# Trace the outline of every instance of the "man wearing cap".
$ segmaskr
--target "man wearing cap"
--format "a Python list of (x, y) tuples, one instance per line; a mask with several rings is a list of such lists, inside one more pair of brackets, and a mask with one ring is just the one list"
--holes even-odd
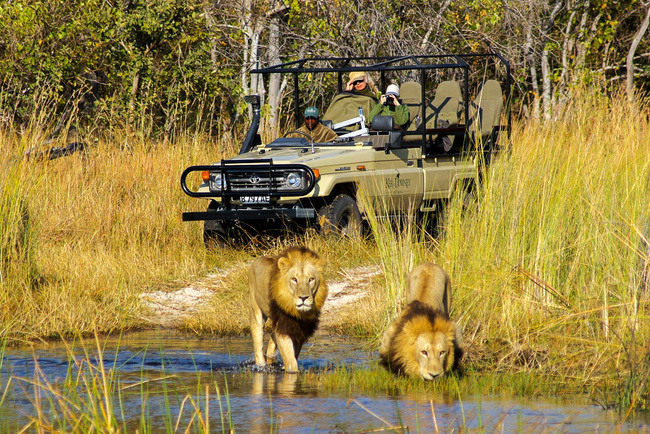
[[(322, 143), (332, 142), (339, 136), (332, 130), (319, 122), (319, 112), (317, 108), (312, 106), (307, 108), (304, 112), (304, 116), (305, 120), (304, 125), (297, 130), (298, 131), (308, 134), (312, 138), (313, 142)], [(302, 135), (295, 134), (291, 134), (292, 137), (302, 137)]]
[(400, 103), (399, 98), (399, 86), (395, 84), (392, 84), (387, 87), (385, 95), (381, 95), (379, 102), (370, 112), (368, 121), (371, 123), (374, 116), (393, 116), (396, 125), (403, 127), (407, 125), (410, 119), (410, 113), (408, 107)]
[(352, 92), (358, 94), (367, 96), (375, 99), (376, 102), (378, 93), (372, 81), (368, 79), (368, 77), (366, 73), (362, 71), (352, 71), (349, 76), (349, 80), (346, 86), (346, 92)]

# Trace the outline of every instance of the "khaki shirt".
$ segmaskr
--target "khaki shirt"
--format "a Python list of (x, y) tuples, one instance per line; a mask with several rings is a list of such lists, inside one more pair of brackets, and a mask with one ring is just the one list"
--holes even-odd
[[(307, 134), (312, 138), (314, 142), (321, 143), (331, 142), (335, 140), (338, 136), (334, 131), (320, 123), (318, 123), (316, 127), (311, 131), (307, 129), (306, 125), (301, 126), (298, 130)], [(305, 135), (299, 134), (294, 133), (289, 135), (289, 137), (301, 137), (305, 138), (309, 140)]]

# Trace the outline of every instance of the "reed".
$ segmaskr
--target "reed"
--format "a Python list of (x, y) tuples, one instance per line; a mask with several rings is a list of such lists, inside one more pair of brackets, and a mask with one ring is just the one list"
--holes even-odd
[[(218, 407), (220, 412), (218, 418), (222, 431), (233, 431), (234, 425), (227, 387), (222, 391), (216, 382), (204, 384), (199, 370), (194, 390), (179, 383), (175, 375), (169, 375), (164, 372), (164, 357), (161, 356), (162, 373), (159, 378), (151, 378), (149, 372), (141, 371), (139, 382), (128, 376), (124, 377), (117, 362), (119, 344), (113, 360), (107, 359), (104, 345), (96, 334), (89, 344), (82, 339), (69, 343), (64, 341), (69, 362), (65, 378), (53, 379), (42, 369), (35, 355), (33, 377), (20, 377), (10, 376), (0, 403), (0, 411), (8, 417), (1, 423), (13, 431), (27, 430), (41, 432), (129, 432), (135, 429), (140, 432), (158, 432), (164, 425), (166, 432), (211, 432), (211, 420), (210, 407)], [(33, 410), (31, 414), (11, 414), (14, 399), (19, 402), (21, 412), (26, 411), (28, 402)], [(138, 397), (139, 410), (133, 408), (133, 393)], [(14, 386), (14, 395), (6, 393), (12, 382), (20, 387)], [(162, 401), (157, 399), (162, 394)]]
[[(376, 251), (382, 268), (384, 272), (385, 282), (383, 297), (385, 299), (388, 312), (389, 320), (399, 312), (404, 304), (405, 296), (406, 276), (413, 267), (424, 261), (427, 245), (426, 241), (431, 239), (423, 229), (421, 223), (416, 218), (416, 210), (410, 210), (406, 215), (392, 216), (391, 210), (395, 207), (388, 195), (371, 196), (370, 191), (383, 191), (383, 186), (378, 184), (368, 190), (363, 188), (359, 190), (358, 200), (365, 213), (372, 237), (376, 245)], [(388, 325), (389, 321), (386, 321), (384, 325)]]
[[(468, 363), (486, 366), (495, 371), (532, 371), (594, 385), (613, 375), (647, 377), (643, 371), (633, 374), (634, 355), (649, 339), (647, 271), (650, 162), (646, 155), (650, 145), (647, 102), (633, 108), (621, 98), (609, 99), (585, 92), (567, 107), (561, 119), (550, 124), (516, 123), (511, 154), (502, 154), (492, 167), (479, 191), (477, 207), (465, 208), (460, 200), (452, 201), (447, 215), (445, 231), (440, 241), (440, 254), (449, 258), (449, 269), (454, 281), (454, 307), (451, 316), (462, 325), (469, 345)], [(648, 397), (647, 384), (635, 392)]]
[(585, 90), (567, 106), (561, 118), (551, 123), (515, 122), (510, 153), (502, 153), (492, 164), (470, 207), (461, 194), (450, 202), (444, 217), (444, 229), (436, 240), (427, 237), (411, 216), (389, 222), (377, 217), (390, 203), (365, 205), (373, 237), (368, 240), (335, 240), (315, 234), (277, 240), (277, 244), (207, 252), (202, 243), (201, 224), (181, 222), (182, 211), (202, 210), (206, 203), (186, 197), (179, 189), (179, 175), (185, 167), (233, 155), (233, 142), (215, 143), (197, 130), (155, 139), (120, 124), (105, 132), (93, 127), (80, 131), (86, 152), (50, 161), (26, 160), (24, 150), (63, 144), (56, 138), (49, 143), (46, 132), (52, 130), (45, 99), (27, 130), (0, 129), (0, 164), (2, 168), (0, 197), (0, 331), (7, 342), (128, 330), (148, 325), (141, 318), (139, 295), (150, 289), (177, 289), (219, 268), (232, 270), (205, 311), (186, 325), (197, 334), (247, 332), (247, 266), (254, 256), (272, 253), (291, 243), (307, 244), (325, 258), (327, 279), (337, 279), (339, 271), (366, 264), (380, 265), (385, 273), (374, 281), (371, 294), (346, 315), (342, 329), (375, 341), (402, 306), (405, 277), (412, 267), (427, 260), (438, 263), (452, 275), (454, 298), (451, 317), (462, 326), (467, 348), (464, 364), (470, 370), (539, 376), (582, 388), (607, 404), (629, 409), (646, 407), (649, 400), (647, 350), (650, 332), (648, 317), (650, 180), (648, 101), (631, 108), (623, 97), (607, 98)]

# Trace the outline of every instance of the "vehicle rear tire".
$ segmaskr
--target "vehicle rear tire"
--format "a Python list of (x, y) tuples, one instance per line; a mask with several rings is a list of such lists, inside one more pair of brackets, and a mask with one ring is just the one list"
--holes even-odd
[(351, 237), (357, 237), (362, 235), (362, 221), (360, 212), (356, 202), (351, 196), (344, 194), (340, 194), (328, 205), (323, 207), (319, 212), (319, 217), (321, 232), (326, 235), (334, 234)]

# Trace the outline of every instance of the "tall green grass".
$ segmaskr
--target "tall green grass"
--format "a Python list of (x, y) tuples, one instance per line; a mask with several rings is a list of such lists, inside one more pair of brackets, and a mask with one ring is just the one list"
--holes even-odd
[[(358, 197), (359, 202), (364, 210), (373, 240), (376, 244), (377, 252), (385, 277), (384, 298), (389, 311), (389, 318), (397, 315), (403, 306), (405, 297), (406, 277), (409, 271), (418, 264), (425, 261), (426, 246), (425, 241), (432, 239), (422, 228), (421, 222), (416, 219), (415, 210), (410, 210), (407, 214), (399, 216), (391, 216), (390, 210), (394, 208), (390, 196), (372, 197), (365, 189), (360, 189)], [(377, 186), (372, 191), (383, 191), (383, 186)]]
[[(119, 127), (104, 132), (93, 130), (92, 125), (78, 130), (86, 148), (84, 152), (55, 160), (27, 159), (23, 153), (29, 149), (44, 150), (53, 146), (65, 146), (65, 131), (51, 140), (46, 139), (54, 127), (44, 114), (35, 114), (30, 127), (19, 131), (9, 126), (0, 129), (0, 166), (4, 169), (0, 177), (0, 286), (0, 331), (11, 339), (19, 340), (92, 333), (93, 325), (103, 332), (140, 327), (143, 323), (138, 295), (147, 289), (178, 286), (205, 272), (227, 254), (208, 256), (203, 248), (200, 225), (181, 222), (182, 211), (205, 209), (205, 202), (190, 199), (180, 191), (179, 178), (183, 169), (189, 165), (217, 161), (224, 151), (209, 138), (195, 131), (168, 141), (155, 141)], [(44, 100), (42, 113), (53, 106)]]
[[(567, 106), (560, 120), (549, 124), (517, 123), (512, 136), (512, 152), (501, 156), (492, 166), (479, 192), (476, 207), (464, 208), (461, 200), (453, 201), (448, 212), (445, 231), (440, 243), (440, 255), (449, 259), (451, 274), (455, 282), (453, 317), (460, 322), (471, 345), (470, 362), (488, 363), (490, 369), (514, 371), (532, 369), (558, 377), (593, 385), (613, 376), (623, 378), (639, 375), (647, 379), (648, 364), (639, 363), (647, 352), (650, 339), (647, 278), (648, 250), (648, 220), (650, 216), (650, 133), (647, 101), (634, 108), (620, 98), (608, 99), (595, 93), (585, 92)], [(647, 383), (640, 382), (633, 396), (648, 396)], [(632, 398), (622, 400), (632, 404)]]
[[(401, 221), (385, 221), (368, 212), (372, 241), (326, 240), (312, 233), (285, 242), (308, 244), (324, 258), (329, 279), (338, 278), (338, 271), (369, 263), (382, 265), (384, 280), (373, 281), (373, 293), (355, 306), (356, 316), (346, 316), (346, 327), (375, 339), (401, 307), (406, 276), (412, 267), (426, 260), (438, 263), (451, 274), (454, 294), (451, 317), (462, 326), (467, 348), (464, 364), (478, 372), (534, 373), (582, 387), (588, 392), (628, 408), (648, 406), (649, 334), (648, 305), (650, 137), (647, 101), (632, 109), (621, 97), (608, 98), (587, 91), (570, 102), (559, 120), (546, 124), (515, 122), (510, 153), (496, 158), (478, 189), (476, 204), (468, 206), (461, 193), (447, 208), (442, 235), (435, 241), (426, 236), (408, 215)], [(189, 326), (196, 334), (246, 332), (247, 300), (244, 282), (248, 260), (267, 252), (264, 248), (205, 252), (200, 224), (181, 222), (182, 211), (205, 210), (206, 202), (188, 198), (179, 189), (179, 175), (185, 167), (234, 155), (232, 143), (215, 142), (196, 130), (157, 139), (117, 124), (111, 130), (79, 129), (88, 149), (83, 153), (51, 161), (24, 160), (23, 152), (31, 147), (62, 145), (45, 141), (51, 128), (46, 101), (27, 130), (0, 129), (1, 202), (0, 267), (0, 332), (11, 341), (125, 330), (145, 326), (138, 295), (150, 289), (176, 289), (216, 269), (236, 268), (202, 315)]]

